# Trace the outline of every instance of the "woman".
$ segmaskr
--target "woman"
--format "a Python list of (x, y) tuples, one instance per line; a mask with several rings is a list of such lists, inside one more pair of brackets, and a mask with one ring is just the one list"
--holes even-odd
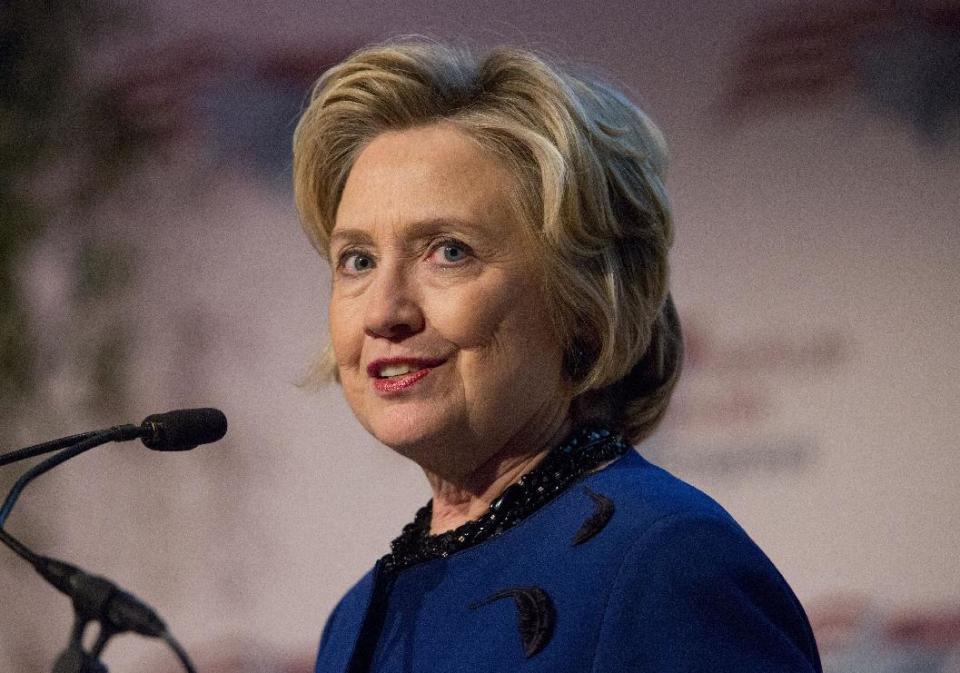
[(680, 370), (682, 348), (678, 320), (668, 293), (668, 259), (673, 227), (663, 186), (664, 148), (658, 130), (612, 87), (568, 74), (519, 49), (497, 49), (480, 56), (435, 44), (399, 43), (362, 50), (323, 75), (297, 128), (294, 151), (295, 195), (307, 235), (332, 266), (331, 348), (317, 369), (338, 380), (356, 417), (375, 438), (422, 466), (434, 495), (378, 563), (341, 601), (325, 627), (316, 668), (323, 673), (346, 671), (820, 671), (816, 647), (802, 607), (776, 569), (726, 512), (708, 497), (647, 462), (630, 448), (649, 435), (661, 419)]

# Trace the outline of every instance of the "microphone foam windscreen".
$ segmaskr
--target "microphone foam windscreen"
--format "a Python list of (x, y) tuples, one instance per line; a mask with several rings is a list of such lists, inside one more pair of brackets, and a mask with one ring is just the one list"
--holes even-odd
[(157, 450), (184, 450), (191, 449), (198, 445), (217, 441), (223, 437), (227, 430), (227, 421), (225, 415), (220, 410), (212, 408), (197, 408), (172, 411), (149, 416), (144, 420), (142, 426), (149, 431), (142, 440), (147, 447)]

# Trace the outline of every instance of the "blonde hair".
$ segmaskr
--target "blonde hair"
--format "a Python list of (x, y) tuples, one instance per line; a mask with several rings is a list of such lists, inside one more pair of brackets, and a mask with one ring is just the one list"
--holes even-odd
[[(466, 49), (414, 40), (365, 48), (326, 72), (318, 82), (294, 135), (294, 191), (303, 227), (315, 248), (325, 257), (342, 190), (358, 153), (378, 134), (444, 121), (451, 123), (497, 155), (518, 179), (516, 200), (521, 218), (546, 250), (547, 296), (574, 391), (574, 412), (577, 419), (602, 418), (635, 444), (650, 434), (662, 418), (681, 368), (682, 348), (679, 322), (668, 292), (668, 252), (673, 236), (670, 208), (662, 180), (666, 159), (663, 137), (646, 115), (612, 87), (596, 80), (566, 73), (529, 51), (503, 47), (478, 55)], [(312, 372), (315, 379), (335, 377), (335, 367), (329, 351)]]

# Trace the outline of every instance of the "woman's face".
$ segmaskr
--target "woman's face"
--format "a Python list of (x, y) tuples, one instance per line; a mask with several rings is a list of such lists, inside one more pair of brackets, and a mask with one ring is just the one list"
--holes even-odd
[(358, 419), (376, 438), (435, 473), (450, 477), (468, 475), (505, 447), (535, 447), (566, 418), (569, 402), (562, 370), (562, 350), (555, 335), (544, 297), (540, 253), (525, 234), (510, 202), (515, 180), (497, 158), (451, 124), (438, 124), (379, 135), (360, 153), (345, 185), (330, 243), (333, 283), (329, 314), (332, 343), (345, 396)]

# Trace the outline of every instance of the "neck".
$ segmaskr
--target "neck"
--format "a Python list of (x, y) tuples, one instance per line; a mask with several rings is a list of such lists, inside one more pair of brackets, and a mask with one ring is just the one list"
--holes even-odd
[(570, 432), (571, 424), (568, 413), (560, 414), (539, 432), (533, 435), (524, 433), (515, 437), (475, 470), (461, 478), (453, 480), (444, 478), (428, 471), (427, 475), (433, 494), (431, 527), (430, 534), (438, 534), (451, 530), (483, 515), (488, 509), (491, 503), (522, 476), (533, 469)]

